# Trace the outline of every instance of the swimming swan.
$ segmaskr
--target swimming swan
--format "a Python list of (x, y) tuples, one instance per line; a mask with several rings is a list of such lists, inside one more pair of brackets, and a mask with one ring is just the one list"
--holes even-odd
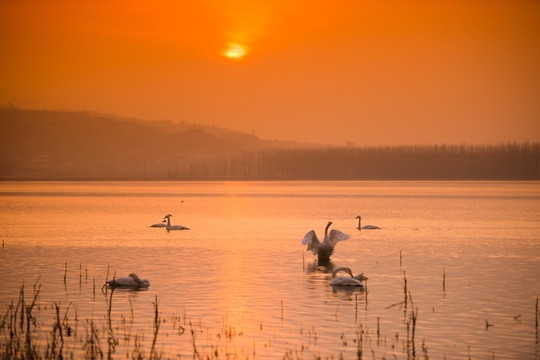
[[(332, 279), (329, 284), (332, 286), (353, 286), (357, 287), (364, 286), (363, 282), (368, 279), (363, 273), (358, 274), (354, 276), (350, 268), (346, 267), (339, 267), (334, 270), (332, 274)], [(345, 272), (351, 276), (337, 276), (337, 272)]]
[(304, 237), (301, 244), (307, 244), (307, 251), (311, 250), (313, 254), (318, 255), (318, 261), (325, 261), (329, 260), (334, 250), (334, 248), (339, 241), (345, 240), (349, 239), (349, 235), (344, 233), (339, 230), (334, 229), (330, 231), (330, 234), (328, 234), (328, 230), (332, 222), (328, 222), (328, 223), (325, 229), (325, 235), (324, 240), (321, 244), (314, 230), (309, 231)]
[(381, 229), (380, 227), (372, 225), (366, 225), (362, 227), (361, 224), (361, 216), (357, 216), (356, 218), (358, 219), (358, 225), (357, 229), (360, 230), (364, 229), (366, 230), (370, 230)]
[(124, 277), (120, 277), (107, 281), (107, 285), (111, 287), (149, 287), (150, 285), (149, 281), (146, 279), (140, 279), (136, 274), (132, 273), (128, 275), (130, 276)]
[(174, 230), (188, 230), (190, 229), (186, 227), (181, 225), (177, 225), (171, 226), (170, 221), (170, 217), (174, 215), (169, 214), (164, 217), (165, 218), (167, 222), (166, 229), (167, 231)]
[(150, 227), (166, 227), (166, 220), (164, 220), (160, 223), (158, 223), (150, 225)]

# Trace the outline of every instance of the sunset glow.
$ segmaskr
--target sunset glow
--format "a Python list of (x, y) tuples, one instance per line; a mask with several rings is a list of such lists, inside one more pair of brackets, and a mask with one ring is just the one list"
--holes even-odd
[(540, 231), (540, 0), (371, 0), (162, 0), (148, 1), (0, 0), (0, 306), (0, 359), (122, 358), (345, 359), (429, 358), (436, 359), (528, 359), (539, 356)]
[[(354, 143), (358, 146), (448, 143), (488, 143), (540, 140), (540, 114), (537, 97), (540, 80), (540, 1), (526, 0), (433, 2), (425, 0), (413, 2), (391, 0), (386, 2), (340, 1), (229, 0), (181, 1), (159, 0), (151, 5), (136, 0), (125, 7), (121, 2), (26, 1), (0, 1), (0, 37), (4, 56), (0, 57), (0, 105), (11, 103), (20, 108), (85, 110), (151, 120), (166, 119), (211, 125), (249, 133), (255, 132), (259, 138), (342, 145)], [(242, 111), (238, 112), (238, 102), (242, 100)]]
[(231, 44), (227, 50), (226, 49), (225, 55), (227, 58), (234, 59), (239, 59), (243, 58), (246, 54), (246, 51), (244, 47), (240, 45), (236, 44)]

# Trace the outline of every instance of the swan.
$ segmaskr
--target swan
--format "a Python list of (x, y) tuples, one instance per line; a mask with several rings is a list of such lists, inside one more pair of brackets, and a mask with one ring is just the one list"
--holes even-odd
[(107, 281), (106, 284), (111, 287), (149, 287), (150, 285), (149, 281), (146, 279), (140, 279), (136, 274), (132, 273), (128, 275), (130, 276), (124, 277), (120, 277)]
[(177, 225), (171, 226), (170, 221), (170, 217), (174, 215), (169, 214), (164, 217), (165, 218), (167, 222), (166, 229), (167, 231), (174, 230), (188, 230), (190, 229), (186, 227), (181, 225)]
[[(363, 273), (358, 274), (354, 276), (350, 268), (346, 267), (339, 267), (334, 270), (332, 274), (332, 279), (329, 284), (332, 286), (353, 286), (357, 287), (364, 286), (363, 282), (368, 279)], [(345, 272), (351, 276), (336, 276), (340, 272)]]
[(360, 230), (364, 229), (365, 230), (372, 230), (381, 229), (380, 227), (372, 225), (366, 225), (362, 227), (361, 224), (361, 216), (357, 216), (356, 218), (358, 219), (358, 225), (357, 229)]
[(150, 225), (150, 227), (166, 227), (166, 220), (164, 220), (160, 223), (158, 223)]
[(332, 254), (337, 243), (340, 241), (349, 239), (349, 235), (344, 233), (339, 230), (333, 229), (328, 235), (328, 229), (333, 223), (329, 221), (325, 229), (325, 235), (324, 240), (321, 244), (314, 230), (309, 231), (304, 237), (301, 244), (307, 244), (307, 251), (311, 251), (318, 256), (318, 261), (327, 261)]

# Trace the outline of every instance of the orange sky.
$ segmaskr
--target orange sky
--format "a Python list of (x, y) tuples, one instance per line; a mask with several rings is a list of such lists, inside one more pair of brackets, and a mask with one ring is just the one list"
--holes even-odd
[[(540, 141), (540, 2), (535, 0), (402, 1), (324, 0), (158, 0), (154, 2), (102, 0), (0, 0), (0, 104), (12, 103), (25, 108), (89, 110), (148, 119), (167, 119), (209, 124), (254, 133), (264, 139), (279, 138), (321, 143), (343, 144), (353, 140), (358, 145), (437, 143), (496, 143), (510, 141)], [(240, 59), (229, 59), (223, 55), (231, 43), (240, 46), (246, 54)]]

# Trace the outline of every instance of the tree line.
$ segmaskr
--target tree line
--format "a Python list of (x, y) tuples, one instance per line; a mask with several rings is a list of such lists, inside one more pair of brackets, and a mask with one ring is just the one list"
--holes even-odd
[(495, 145), (443, 145), (421, 146), (395, 146), (352, 148), (290, 149), (265, 150), (218, 157), (179, 159), (168, 164), (166, 178), (182, 180), (196, 179), (311, 180), (508, 180), (540, 180), (540, 144), (536, 143), (513, 144)]

